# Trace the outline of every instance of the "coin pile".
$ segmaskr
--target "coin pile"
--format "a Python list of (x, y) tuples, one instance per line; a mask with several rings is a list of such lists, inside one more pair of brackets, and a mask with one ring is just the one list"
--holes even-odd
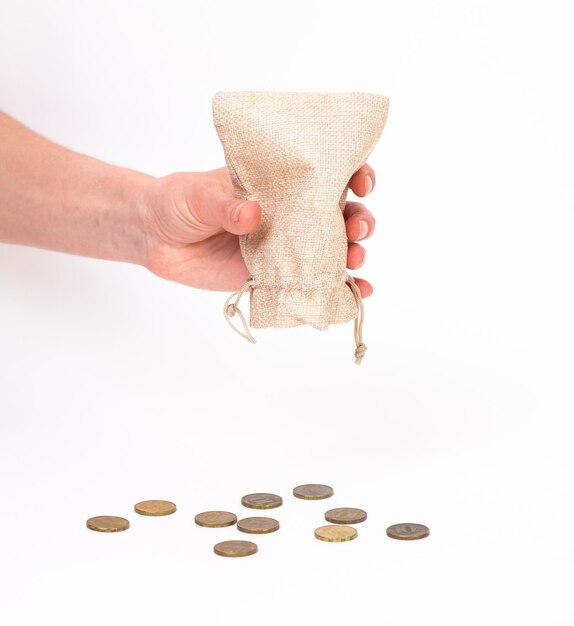
[[(280, 522), (273, 518), (262, 516), (247, 517), (239, 520), (234, 513), (226, 511), (206, 511), (195, 515), (195, 524), (208, 528), (223, 528), (235, 525), (240, 532), (251, 534), (266, 534), (276, 532), (280, 527)], [(357, 538), (358, 532), (352, 525), (364, 522), (367, 518), (367, 514), (364, 510), (356, 508), (336, 508), (326, 511), (324, 517), (329, 524), (315, 529), (314, 536), (321, 541), (330, 542), (345, 542)], [(255, 554), (259, 548), (254, 542), (234, 539), (217, 543), (214, 547), (215, 554), (227, 557), (240, 557)], [(386, 531), (389, 537), (400, 540), (417, 540), (428, 536), (430, 532), (427, 526), (411, 523), (402, 523), (389, 526)], [(284, 502), (280, 495), (266, 493), (252, 493), (241, 497), (241, 503), (244, 507), (256, 510), (267, 510), (280, 507)], [(111, 516), (100, 516), (88, 519), (86, 524), (89, 529), (101, 532), (120, 532), (128, 529), (131, 525), (126, 518)], [(175, 513), (177, 508), (174, 503), (163, 500), (148, 500), (137, 503), (133, 508), (139, 515), (159, 517)], [(334, 491), (330, 486), (318, 484), (305, 484), (293, 488), (293, 495), (297, 498), (305, 500), (321, 500), (334, 496)]]

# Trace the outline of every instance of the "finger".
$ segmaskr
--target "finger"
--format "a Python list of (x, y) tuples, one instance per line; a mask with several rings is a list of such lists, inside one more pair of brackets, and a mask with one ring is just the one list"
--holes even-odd
[(355, 195), (362, 197), (366, 196), (374, 189), (375, 183), (375, 174), (373, 169), (367, 164), (365, 164), (354, 173), (349, 182), (349, 186)]
[(182, 187), (184, 194), (184, 205), (188, 208), (190, 219), (190, 225), (200, 233), (208, 236), (217, 232), (222, 229), (236, 235), (242, 235), (253, 231), (260, 223), (261, 209), (258, 203), (239, 198), (234, 195), (228, 172), (221, 168), (207, 173), (176, 174), (166, 178), (173, 180), (177, 191), (180, 195)]
[(224, 207), (220, 214), (221, 222), (220, 224), (223, 229), (235, 235), (242, 235), (253, 231), (259, 224), (261, 216), (261, 209), (258, 203), (253, 201), (246, 201), (236, 198), (232, 198)]
[(357, 269), (361, 267), (364, 263), (366, 259), (366, 252), (364, 248), (358, 244), (354, 243), (350, 243), (348, 246), (347, 259), (347, 268), (352, 269)]
[(375, 227), (375, 219), (373, 215), (363, 204), (355, 202), (347, 202), (344, 215), (346, 226), (347, 238), (351, 241), (358, 241), (363, 240), (369, 237), (373, 234)]
[(362, 298), (366, 298), (372, 295), (373, 291), (372, 285), (367, 281), (363, 279), (359, 278), (354, 278), (355, 282), (359, 288)]

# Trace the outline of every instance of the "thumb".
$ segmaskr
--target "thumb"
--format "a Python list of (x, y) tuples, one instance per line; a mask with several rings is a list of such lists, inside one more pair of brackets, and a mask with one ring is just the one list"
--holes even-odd
[(261, 217), (261, 207), (256, 201), (246, 201), (239, 198), (233, 198), (223, 206), (220, 216), (220, 226), (230, 233), (237, 235), (242, 235), (253, 231), (259, 224)]

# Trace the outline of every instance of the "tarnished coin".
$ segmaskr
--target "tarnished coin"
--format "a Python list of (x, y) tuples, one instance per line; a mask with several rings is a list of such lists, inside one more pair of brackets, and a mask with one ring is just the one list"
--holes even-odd
[(150, 500), (137, 503), (134, 507), (135, 512), (147, 516), (163, 516), (175, 513), (177, 509), (175, 504), (171, 502), (162, 500)]
[(341, 525), (326, 525), (316, 529), (314, 534), (317, 539), (328, 542), (344, 542), (354, 539), (359, 535), (356, 529), (349, 526)]
[(249, 541), (233, 540), (218, 543), (214, 547), (214, 552), (220, 556), (231, 557), (239, 557), (248, 556), (256, 553), (258, 548), (256, 544)]
[(266, 493), (253, 493), (242, 497), (241, 502), (243, 506), (254, 509), (269, 509), (281, 506), (283, 502), (282, 498), (278, 495)]
[(208, 511), (195, 515), (195, 523), (204, 527), (217, 528), (230, 526), (236, 523), (237, 519), (236, 515), (230, 512), (222, 511)]
[(87, 520), (86, 525), (88, 528), (94, 531), (111, 533), (112, 532), (119, 532), (127, 530), (130, 526), (129, 521), (125, 518), (113, 516), (96, 516), (98, 517), (93, 517)]
[(264, 517), (250, 517), (237, 521), (237, 529), (246, 533), (259, 534), (263, 534), (275, 532), (279, 529), (280, 525), (278, 521), (272, 518)]
[(293, 489), (293, 495), (298, 498), (308, 500), (315, 500), (324, 499), (332, 496), (334, 493), (333, 489), (329, 486), (320, 484), (307, 484), (298, 486)]
[(427, 537), (430, 533), (429, 528), (424, 525), (412, 523), (403, 523), (399, 524), (393, 525), (386, 529), (387, 535), (392, 538), (402, 540), (418, 540)]
[(367, 513), (363, 510), (355, 508), (338, 508), (330, 510), (325, 513), (325, 520), (334, 524), (354, 524), (362, 522), (367, 519)]

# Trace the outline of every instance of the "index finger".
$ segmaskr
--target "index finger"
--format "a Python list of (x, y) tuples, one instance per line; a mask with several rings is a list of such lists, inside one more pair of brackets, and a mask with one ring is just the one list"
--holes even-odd
[(373, 169), (367, 164), (365, 164), (354, 173), (349, 182), (349, 186), (356, 196), (363, 197), (369, 194), (375, 186), (375, 174)]

